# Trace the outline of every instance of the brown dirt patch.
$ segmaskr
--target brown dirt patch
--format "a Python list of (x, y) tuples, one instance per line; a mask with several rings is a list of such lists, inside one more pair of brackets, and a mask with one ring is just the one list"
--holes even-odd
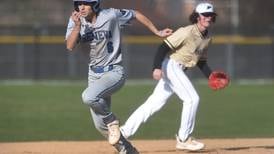
[[(140, 153), (149, 154), (170, 154), (187, 153), (220, 154), (269, 154), (274, 154), (274, 138), (267, 139), (201, 139), (206, 144), (206, 148), (203, 151), (195, 152), (179, 151), (175, 149), (175, 140), (133, 140), (132, 143), (139, 149)], [(112, 154), (116, 153), (113, 147), (109, 145), (106, 141), (89, 141), (85, 142), (79, 141), (70, 141), (66, 142), (52, 141), (50, 142), (31, 142), (9, 143), (0, 143), (0, 154)]]

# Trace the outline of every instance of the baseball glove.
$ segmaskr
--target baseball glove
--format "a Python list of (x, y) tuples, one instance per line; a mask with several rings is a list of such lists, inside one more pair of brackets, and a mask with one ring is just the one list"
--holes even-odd
[(210, 74), (208, 82), (208, 86), (213, 90), (219, 90), (224, 88), (227, 87), (230, 81), (228, 75), (222, 71), (214, 71)]

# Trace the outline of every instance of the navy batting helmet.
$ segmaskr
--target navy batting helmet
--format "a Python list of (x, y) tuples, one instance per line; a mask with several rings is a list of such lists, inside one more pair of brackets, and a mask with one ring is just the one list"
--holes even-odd
[(78, 6), (83, 4), (86, 5), (90, 5), (95, 13), (98, 13), (100, 9), (100, 0), (73, 0), (74, 4), (74, 7), (76, 11), (80, 11), (79, 10)]

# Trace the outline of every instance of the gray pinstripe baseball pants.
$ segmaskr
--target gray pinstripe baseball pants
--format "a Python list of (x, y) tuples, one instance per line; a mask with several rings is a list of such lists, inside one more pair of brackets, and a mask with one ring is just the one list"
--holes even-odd
[(123, 67), (120, 65), (114, 65), (112, 70), (102, 73), (97, 73), (93, 72), (89, 67), (88, 86), (83, 92), (82, 95), (83, 102), (89, 106), (90, 107), (90, 111), (94, 122), (95, 127), (103, 136), (107, 137), (107, 124), (117, 119), (113, 113), (111, 111), (111, 95), (116, 92), (124, 85), (125, 81), (125, 75)]

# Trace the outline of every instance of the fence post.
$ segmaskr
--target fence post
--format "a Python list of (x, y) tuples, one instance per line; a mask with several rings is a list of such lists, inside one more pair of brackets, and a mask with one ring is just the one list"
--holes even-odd
[(273, 80), (274, 78), (274, 22), (273, 25), (272, 24), (270, 28), (271, 34), (270, 32), (271, 36), (270, 34), (271, 38), (271, 58), (272, 56), (271, 63), (272, 63), (271, 70), (271, 76)]
[[(239, 0), (231, 0), (231, 31), (232, 35), (236, 35), (238, 33), (239, 21)], [(230, 78), (235, 78), (235, 63), (234, 59), (235, 45), (234, 46), (233, 42), (230, 42), (227, 47), (227, 70), (230, 76)]]
[(16, 62), (16, 78), (20, 78), (24, 77), (25, 69), (25, 62), (24, 49), (24, 45), (23, 43), (19, 43), (17, 39), (16, 48), (16, 59), (15, 64)]
[(75, 53), (70, 53), (67, 51), (66, 50), (67, 54), (68, 68), (68, 76), (71, 78), (76, 77), (77, 72), (76, 71), (77, 68), (76, 67), (77, 64), (76, 61)]
[(39, 46), (40, 40), (40, 28), (41, 28), (39, 24), (35, 24), (33, 28), (34, 32), (34, 40), (33, 44), (34, 48), (33, 53), (33, 79), (36, 80), (40, 79), (40, 53), (41, 55), (40, 50), (40, 44)]

